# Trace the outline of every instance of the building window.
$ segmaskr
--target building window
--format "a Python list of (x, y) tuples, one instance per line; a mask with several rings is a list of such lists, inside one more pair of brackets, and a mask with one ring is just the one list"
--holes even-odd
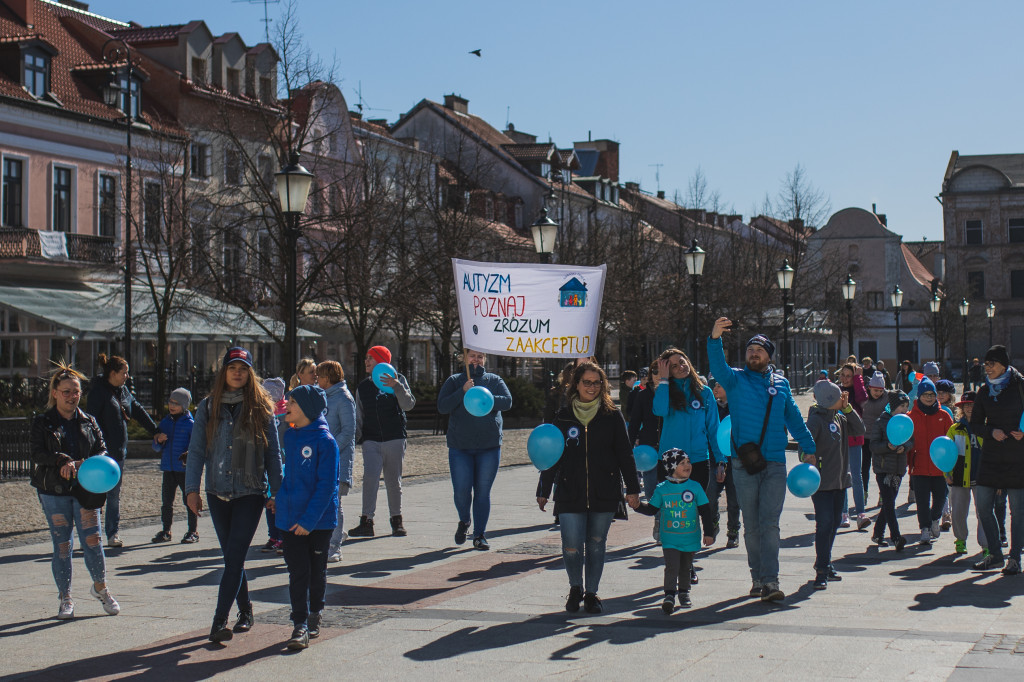
[[(866, 293), (867, 301), (867, 310), (884, 310), (884, 297), (883, 292), (874, 291), (870, 291)], [(873, 358), (875, 356), (868, 354)]]
[(206, 70), (206, 62), (204, 59), (197, 57), (193, 57), (191, 61), (191, 69), (192, 73), (191, 78), (194, 82), (202, 83), (206, 83), (207, 79)]
[(225, 151), (225, 184), (232, 186), (237, 186), (241, 185), (242, 176), (241, 155), (237, 150), (229, 149)]
[(494, 219), (494, 201), (492, 197), (488, 196), (485, 199), (485, 204), (484, 209), (485, 213), (484, 217), (488, 220), (493, 221)]
[(1024, 243), (1024, 218), (1012, 218), (1008, 220), (1008, 241), (1011, 243)]
[(4, 158), (3, 163), (2, 209), (2, 225), (10, 227), (23, 227), (23, 160)]
[(973, 271), (967, 273), (967, 295), (973, 300), (979, 300), (985, 298), (985, 279), (983, 271)]
[(546, 179), (550, 176), (551, 170), (551, 164), (543, 161), (540, 165), (540, 176)]
[(1010, 273), (1010, 280), (1011, 298), (1024, 298), (1024, 270), (1012, 270)]
[(133, 78), (130, 81), (126, 72), (119, 77), (120, 97), (120, 109), (133, 119), (139, 119), (141, 115), (141, 100), (140, 91), (141, 85), (139, 79)]
[(44, 97), (49, 90), (49, 76), (50, 58), (41, 50), (33, 49), (25, 52), (23, 65), (24, 73), (24, 86), (34, 97)]
[(197, 179), (205, 179), (209, 178), (209, 145), (201, 143), (193, 142), (190, 145), (190, 177)]
[(228, 68), (227, 71), (227, 89), (231, 94), (238, 95), (240, 91), (240, 69)]
[(516, 228), (521, 229), (524, 227), (523, 220), (523, 208), (522, 204), (518, 203), (514, 206), (514, 225)]
[(53, 172), (53, 222), (52, 229), (56, 231), (69, 232), (71, 228), (72, 192), (72, 176), (71, 169), (56, 167)]
[(98, 234), (103, 237), (115, 237), (117, 210), (117, 180), (114, 175), (99, 175), (98, 201), (99, 207)]
[(262, 154), (257, 157), (257, 164), (259, 171), (261, 180), (267, 188), (275, 188), (275, 170), (272, 157), (266, 154)]
[(965, 245), (981, 245), (983, 242), (983, 220), (965, 220)]
[(143, 206), (144, 214), (143, 218), (144, 236), (147, 241), (158, 242), (161, 236), (161, 227), (162, 217), (161, 213), (162, 201), (162, 188), (159, 183), (149, 182), (144, 185), (143, 194)]
[(268, 77), (259, 77), (259, 100), (265, 104), (272, 104), (274, 98), (272, 80)]

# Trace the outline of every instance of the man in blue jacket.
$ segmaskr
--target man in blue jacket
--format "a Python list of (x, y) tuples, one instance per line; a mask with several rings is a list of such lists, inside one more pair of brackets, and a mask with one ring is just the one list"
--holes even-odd
[[(743, 519), (744, 538), (752, 580), (750, 595), (767, 602), (784, 600), (785, 596), (778, 584), (779, 563), (780, 519), (786, 492), (785, 450), (788, 443), (787, 429), (799, 443), (805, 454), (815, 454), (815, 444), (794, 400), (787, 380), (774, 373), (771, 361), (775, 346), (767, 337), (759, 334), (749, 340), (746, 349), (746, 365), (742, 370), (728, 367), (723, 348), (722, 334), (731, 329), (732, 321), (721, 316), (715, 322), (707, 347), (710, 370), (727, 393), (732, 417), (731, 459), (735, 487)], [(766, 467), (750, 474), (737, 454), (739, 445), (759, 444)]]

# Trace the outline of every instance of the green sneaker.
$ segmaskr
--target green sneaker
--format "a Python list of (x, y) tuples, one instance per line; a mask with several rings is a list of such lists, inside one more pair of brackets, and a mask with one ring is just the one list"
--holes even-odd
[(955, 540), (955, 554), (962, 555), (967, 553), (966, 542), (962, 540)]
[(988, 548), (983, 548), (982, 552), (982, 556), (985, 557), (986, 557), (990, 556), (990, 552)]

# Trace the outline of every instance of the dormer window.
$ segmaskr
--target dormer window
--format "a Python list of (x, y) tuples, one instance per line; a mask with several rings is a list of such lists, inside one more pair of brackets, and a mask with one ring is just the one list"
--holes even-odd
[(51, 56), (40, 48), (31, 48), (23, 52), (23, 85), (34, 97), (43, 98), (50, 90), (50, 70)]
[(240, 94), (240, 79), (241, 73), (239, 69), (229, 68), (227, 70), (227, 90), (232, 94), (236, 95)]
[(129, 78), (127, 70), (112, 73), (112, 78), (104, 94), (105, 100), (108, 106), (115, 107), (133, 119), (138, 119), (141, 115), (141, 81), (136, 77)]

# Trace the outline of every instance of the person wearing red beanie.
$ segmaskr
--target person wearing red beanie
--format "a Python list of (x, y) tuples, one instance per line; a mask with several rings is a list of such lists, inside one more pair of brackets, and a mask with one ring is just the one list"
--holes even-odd
[(390, 363), (392, 358), (391, 353), (387, 347), (378, 345), (371, 347), (366, 354), (374, 359), (374, 364), (383, 363)]

